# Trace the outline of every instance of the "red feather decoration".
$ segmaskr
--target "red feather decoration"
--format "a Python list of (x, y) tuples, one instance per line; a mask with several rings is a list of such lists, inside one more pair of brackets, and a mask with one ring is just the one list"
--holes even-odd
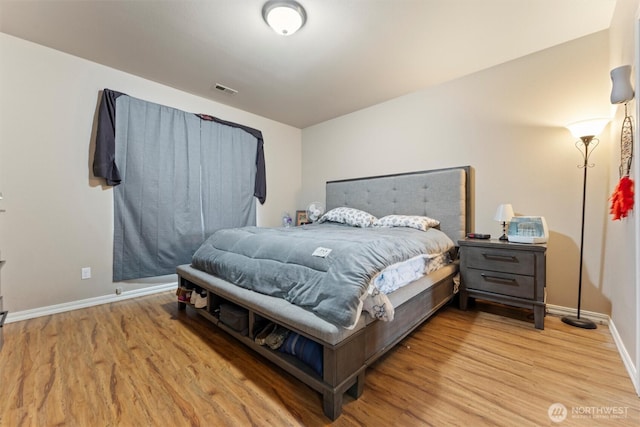
[(627, 176), (623, 176), (620, 180), (610, 199), (612, 201), (610, 212), (613, 216), (613, 220), (618, 220), (627, 217), (629, 211), (633, 210), (634, 200), (634, 181)]

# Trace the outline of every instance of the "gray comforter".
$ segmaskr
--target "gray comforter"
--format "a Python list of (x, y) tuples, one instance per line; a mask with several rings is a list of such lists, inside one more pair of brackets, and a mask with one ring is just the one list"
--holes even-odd
[[(443, 233), (433, 228), (425, 232), (410, 228), (359, 228), (329, 223), (290, 228), (271, 228), (249, 227), (221, 230), (211, 235), (193, 255), (192, 266), (239, 286), (283, 299), (313, 312), (320, 317), (339, 326), (348, 328), (355, 324), (360, 314), (361, 302), (367, 294), (371, 279), (386, 267), (421, 254), (432, 254), (445, 252), (453, 247), (453, 242)], [(319, 256), (318, 247), (332, 250), (324, 256)]]

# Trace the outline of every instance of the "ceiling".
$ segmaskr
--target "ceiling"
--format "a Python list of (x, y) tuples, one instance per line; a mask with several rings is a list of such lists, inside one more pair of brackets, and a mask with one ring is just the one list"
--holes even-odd
[[(0, 0), (0, 31), (117, 69), (299, 128), (304, 128), (399, 96), (453, 79), (608, 28), (617, 0), (298, 0), (307, 11), (307, 22), (299, 32), (289, 37), (279, 36), (266, 25), (261, 16), (261, 8), (266, 0), (151, 1), (147, 0), (109, 1), (86, 0), (66, 1), (48, 0), (16, 1)], [(217, 82), (239, 92), (231, 96), (212, 88)]]

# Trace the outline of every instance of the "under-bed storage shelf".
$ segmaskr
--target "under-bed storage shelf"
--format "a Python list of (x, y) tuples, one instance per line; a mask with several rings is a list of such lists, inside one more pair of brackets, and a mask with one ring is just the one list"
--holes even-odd
[[(322, 392), (322, 378), (316, 373), (305, 363), (290, 355), (271, 349), (267, 346), (261, 345), (255, 343), (255, 334), (244, 335), (222, 322), (217, 314), (209, 312), (206, 307), (197, 309), (192, 304), (182, 303), (185, 306), (192, 307), (196, 313), (202, 316), (227, 333), (251, 348), (278, 366), (290, 372), (293, 370), (297, 372), (292, 372), (295, 376), (304, 375), (309, 377), (311, 383), (306, 383), (317, 391)], [(256, 317), (255, 313), (250, 310), (249, 317)], [(250, 325), (255, 324), (250, 321)], [(314, 381), (312, 377), (316, 377)]]
[[(178, 301), (179, 310), (190, 306), (199, 314), (227, 333), (323, 395), (323, 406), (325, 414), (334, 421), (341, 413), (343, 395), (346, 391), (356, 399), (362, 394), (366, 365), (364, 360), (365, 336), (363, 331), (354, 334), (346, 340), (335, 346), (325, 343), (319, 342), (322, 347), (322, 355), (323, 375), (321, 376), (310, 366), (293, 356), (256, 343), (255, 338), (257, 332), (256, 325), (265, 321), (271, 322), (316, 342), (318, 341), (294, 326), (274, 319), (268, 314), (244, 307), (242, 303), (219, 295), (202, 283), (193, 283), (180, 276), (179, 281), (180, 286), (189, 289), (205, 289), (207, 293), (207, 305), (202, 308), (197, 308), (188, 302)], [(223, 322), (220, 318), (220, 306), (229, 303), (233, 304), (246, 310), (248, 317), (248, 334), (241, 333)], [(350, 363), (345, 364), (345, 360), (359, 352), (363, 353), (361, 357), (352, 358)]]
[[(293, 356), (271, 349), (267, 346), (257, 344), (252, 337), (242, 335), (222, 322), (218, 320), (215, 324), (220, 328), (254, 350), (261, 355), (280, 367), (291, 373), (298, 378), (301, 374), (309, 379), (304, 382), (318, 392), (323, 392), (322, 378), (307, 365)], [(208, 319), (212, 318), (207, 314), (199, 312)]]
[(293, 369), (298, 371), (297, 373), (306, 375), (311, 378), (316, 377), (314, 383), (310, 384), (316, 391), (322, 391), (321, 377), (309, 366), (295, 357), (277, 350), (273, 350), (267, 346), (258, 344), (255, 341), (256, 336), (260, 329), (255, 326), (269, 322), (275, 323), (271, 319), (257, 314), (252, 310), (244, 309), (247, 311), (249, 330), (248, 334), (242, 333), (230, 326), (220, 319), (220, 305), (232, 303), (231, 301), (220, 297), (208, 291), (208, 302), (207, 307), (198, 309), (194, 308), (198, 314), (202, 316), (224, 331), (251, 348), (277, 365), (290, 371)]
[[(178, 271), (180, 286), (188, 288), (199, 288), (207, 290), (207, 306), (196, 311), (224, 331), (323, 395), (323, 409), (326, 416), (335, 421), (342, 411), (343, 396), (345, 392), (358, 399), (364, 389), (365, 368), (376, 360), (445, 304), (450, 301), (453, 295), (453, 274), (446, 274), (429, 288), (423, 290), (408, 301), (396, 307), (396, 315), (406, 320), (397, 319), (392, 322), (373, 321), (365, 326), (358, 327), (333, 344), (319, 339), (320, 331), (306, 333), (302, 327), (287, 321), (288, 316), (283, 316), (269, 304), (264, 304), (264, 309), (256, 308), (255, 301), (251, 303), (243, 303), (243, 297), (231, 297), (227, 288), (222, 281), (205, 279), (205, 274), (189, 266), (179, 266)], [(257, 332), (256, 323), (266, 320), (290, 330), (321, 345), (322, 349), (322, 376), (302, 361), (288, 354), (259, 345), (254, 340)], [(247, 310), (249, 326), (247, 335), (240, 333), (222, 322), (219, 316), (219, 307), (228, 301)], [(188, 303), (178, 301), (179, 308), (185, 309)], [(241, 291), (235, 290), (243, 295), (252, 291)], [(267, 310), (274, 312), (271, 316)]]

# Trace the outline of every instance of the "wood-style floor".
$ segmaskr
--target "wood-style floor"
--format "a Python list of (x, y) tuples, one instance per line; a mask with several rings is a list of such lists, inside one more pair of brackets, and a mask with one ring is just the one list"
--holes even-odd
[[(331, 424), (323, 414), (321, 396), (231, 338), (191, 310), (178, 311), (173, 292), (166, 293), (8, 324), (4, 326), (5, 344), (0, 354), (0, 426), (315, 426)], [(334, 424), (338, 426), (543, 426), (640, 425), (640, 403), (606, 326), (590, 331), (573, 328), (548, 315), (544, 331), (534, 329), (531, 320), (492, 314), (493, 306), (479, 306), (465, 313), (452, 306), (444, 309), (367, 370), (364, 392), (358, 401), (346, 395), (342, 415)], [(548, 414), (551, 404), (562, 403), (567, 409), (566, 420), (554, 424)]]

